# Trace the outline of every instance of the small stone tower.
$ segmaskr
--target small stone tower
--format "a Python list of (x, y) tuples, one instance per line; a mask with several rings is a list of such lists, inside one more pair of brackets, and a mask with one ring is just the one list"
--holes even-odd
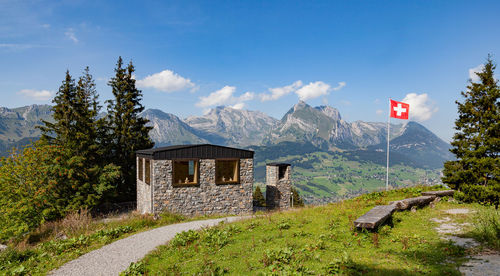
[(282, 210), (290, 208), (291, 186), (291, 165), (286, 163), (268, 163), (266, 166), (266, 204), (269, 209), (277, 208)]

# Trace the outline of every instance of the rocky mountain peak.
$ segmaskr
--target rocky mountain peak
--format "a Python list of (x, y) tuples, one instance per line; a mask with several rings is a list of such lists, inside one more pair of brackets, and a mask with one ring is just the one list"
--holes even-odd
[(322, 105), (324, 106), (320, 106), (316, 107), (315, 108), (327, 116), (333, 119), (334, 120), (341, 120), (341, 116), (339, 111), (337, 109), (330, 106)]
[(310, 107), (307, 103), (301, 100), (299, 100), (299, 102), (293, 106), (293, 111), (295, 111), (306, 108), (306, 107)]
[(186, 118), (185, 122), (194, 128), (202, 131), (208, 134), (216, 134), (225, 138), (227, 143), (231, 145), (255, 145), (260, 143), (264, 135), (268, 133), (277, 120), (259, 111), (254, 111), (238, 109), (226, 106), (217, 106), (203, 116), (193, 116)]

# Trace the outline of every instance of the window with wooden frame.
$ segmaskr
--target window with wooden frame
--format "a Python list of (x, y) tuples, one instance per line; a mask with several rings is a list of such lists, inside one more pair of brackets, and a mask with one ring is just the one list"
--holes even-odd
[(198, 185), (199, 181), (199, 160), (173, 160), (173, 186), (179, 187), (180, 186), (189, 186)]
[(239, 177), (240, 172), (239, 159), (226, 160), (222, 159), (220, 160), (216, 160), (215, 163), (216, 180), (216, 184), (238, 184), (240, 180)]
[(143, 176), (143, 158), (138, 158), (138, 175), (137, 179), (142, 180), (140, 181), (144, 181)]
[(145, 182), (146, 184), (150, 184), (151, 174), (151, 164), (150, 159), (145, 159)]

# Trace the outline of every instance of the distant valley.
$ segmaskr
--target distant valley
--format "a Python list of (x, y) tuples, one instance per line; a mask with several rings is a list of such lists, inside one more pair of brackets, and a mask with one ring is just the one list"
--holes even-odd
[[(228, 107), (216, 107), (203, 116), (193, 116), (183, 119), (156, 109), (145, 110), (141, 115), (149, 120), (152, 127), (150, 134), (157, 147), (180, 144), (210, 143), (251, 149), (255, 151), (255, 161), (256, 181), (260, 186), (264, 181), (265, 163), (271, 161), (291, 162), (294, 169), (294, 184), (310, 202), (327, 201), (377, 189), (385, 183), (384, 179), (387, 124), (379, 122), (368, 122), (358, 121), (350, 123), (342, 119), (337, 109), (329, 106), (312, 107), (304, 102), (298, 102), (279, 120), (257, 111), (241, 110)], [(444, 161), (452, 159), (453, 155), (449, 151), (450, 146), (422, 125), (412, 121), (402, 124), (391, 124), (391, 169), (394, 174), (394, 185), (410, 185), (425, 182), (434, 183), (439, 181), (439, 173)], [(41, 124), (41, 120), (51, 120), (51, 107), (47, 105), (33, 105), (12, 109), (0, 107), (0, 155), (6, 156), (13, 146), (22, 146), (39, 137), (41, 132), (35, 127)]]

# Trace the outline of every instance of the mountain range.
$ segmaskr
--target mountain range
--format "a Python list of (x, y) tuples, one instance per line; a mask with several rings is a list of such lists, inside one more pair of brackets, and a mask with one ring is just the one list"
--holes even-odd
[[(154, 126), (149, 135), (158, 146), (181, 144), (209, 143), (246, 148), (260, 146), (264, 146), (269, 150), (278, 145), (310, 144), (320, 151), (335, 152), (356, 152), (362, 155), (380, 156), (386, 149), (387, 123), (355, 121), (351, 123), (343, 120), (338, 110), (330, 106), (313, 107), (301, 101), (296, 104), (279, 120), (257, 111), (242, 110), (223, 106), (216, 107), (203, 116), (192, 116), (184, 119), (157, 109), (147, 109), (140, 115), (150, 120), (149, 125)], [(410, 121), (402, 124), (390, 124), (391, 153), (405, 155), (408, 159), (408, 163), (418, 167), (441, 168), (443, 161), (454, 158), (449, 151), (449, 145), (419, 123)], [(40, 133), (36, 126), (41, 124), (41, 120), (51, 120), (51, 107), (47, 105), (33, 105), (11, 109), (0, 107), (0, 154), (5, 155), (10, 146), (19, 146), (39, 137)]]

